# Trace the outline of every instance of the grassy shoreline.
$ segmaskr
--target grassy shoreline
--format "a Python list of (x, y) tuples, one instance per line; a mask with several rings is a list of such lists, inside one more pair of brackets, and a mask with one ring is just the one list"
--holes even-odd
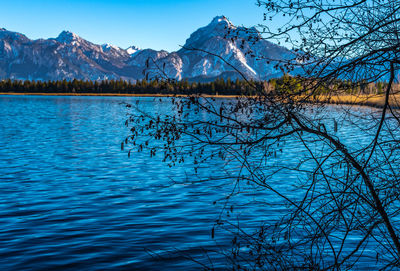
[[(314, 97), (315, 102), (320, 102), (329, 104), (344, 105), (353, 105), (364, 106), (375, 107), (380, 108), (384, 106), (384, 103), (385, 99), (384, 95), (362, 95), (356, 94), (358, 95), (348, 95), (326, 96), (319, 96), (315, 98)], [(394, 102), (393, 97), (391, 100)]]
[[(314, 98), (314, 102), (320, 102), (329, 104), (346, 105), (354, 105), (375, 107), (379, 108), (384, 106), (384, 95), (340, 95), (338, 96), (319, 96)], [(113, 93), (56, 93), (34, 92), (30, 93), (12, 92), (0, 92), (0, 96), (7, 95), (16, 95), (27, 96), (31, 95), (36, 96), (92, 96), (115, 97), (186, 97), (189, 95), (181, 94), (135, 94)], [(390, 102), (394, 108), (399, 108), (400, 103), (400, 93), (395, 95), (391, 95)], [(241, 96), (235, 95), (203, 95), (204, 97), (213, 98), (236, 98)]]

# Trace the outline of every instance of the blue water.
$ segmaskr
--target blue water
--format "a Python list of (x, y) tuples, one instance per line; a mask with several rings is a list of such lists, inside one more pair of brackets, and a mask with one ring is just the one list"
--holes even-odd
[[(129, 130), (124, 126), (127, 110), (121, 103), (140, 99), (149, 111), (161, 111), (164, 104), (151, 98), (87, 97), (0, 96), (0, 270), (196, 270), (202, 267), (189, 257), (208, 263), (203, 249), (217, 250), (229, 245), (229, 239), (222, 231), (216, 243), (211, 237), (211, 229), (221, 213), (221, 204), (212, 204), (230, 194), (232, 188), (220, 180), (205, 184), (189, 181), (194, 178), (192, 166), (185, 164), (170, 168), (156, 158), (151, 158), (147, 153), (135, 154), (130, 158), (120, 148), (121, 141), (128, 135)], [(262, 220), (273, 220), (281, 207), (272, 207), (252, 206), (252, 212), (240, 218), (250, 226), (258, 224), (262, 213)], [(199, 177), (218, 176), (224, 165), (217, 163), (199, 168)], [(212, 255), (213, 264), (216, 268), (225, 266), (224, 256), (217, 253)], [(285, 187), (297, 180), (297, 176), (284, 176), (285, 183), (280, 185)], [(257, 193), (244, 194), (253, 200)], [(299, 154), (293, 151), (293, 157)]]
[[(201, 249), (216, 245), (210, 241), (210, 231), (220, 212), (220, 207), (212, 204), (216, 200), (221, 198), (225, 193), (223, 189), (216, 190), (216, 186), (188, 185), (170, 186), (171, 180), (183, 180), (194, 171), (181, 166), (170, 169), (158, 159), (150, 158), (148, 154), (139, 154), (128, 160), (127, 153), (120, 150), (120, 143), (129, 134), (124, 125), (127, 109), (119, 103), (134, 100), (129, 98), (78, 97), (2, 96), (0, 100), (0, 270), (104, 270), (108, 269), (187, 270), (200, 268), (184, 255), (203, 255)], [(158, 107), (149, 97), (149, 106)]]

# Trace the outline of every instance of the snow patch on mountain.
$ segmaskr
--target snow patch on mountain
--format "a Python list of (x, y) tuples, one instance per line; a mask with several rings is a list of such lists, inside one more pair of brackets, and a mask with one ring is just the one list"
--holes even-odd
[(133, 55), (139, 51), (141, 50), (137, 47), (135, 46), (131, 46), (126, 49), (126, 50), (129, 55)]

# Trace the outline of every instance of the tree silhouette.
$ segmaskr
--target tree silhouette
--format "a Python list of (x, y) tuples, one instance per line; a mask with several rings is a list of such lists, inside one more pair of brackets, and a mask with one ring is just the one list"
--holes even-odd
[[(225, 177), (227, 185), (233, 183), (231, 195), (225, 201), (230, 201), (232, 196), (241, 197), (245, 189), (262, 193), (263, 197), (250, 203), (279, 209), (279, 219), (265, 222), (251, 233), (224, 216), (217, 220), (216, 227), (236, 227), (229, 256), (233, 269), (257, 270), (262, 269), (345, 269), (357, 268), (359, 263), (368, 263), (382, 269), (391, 269), (400, 266), (399, 215), (400, 139), (398, 133), (400, 119), (393, 86), (397, 79), (400, 61), (399, 18), (400, 1), (392, 0), (304, 0), (256, 1), (264, 10), (265, 25), (260, 25), (262, 37), (292, 46), (293, 58), (276, 64), (276, 68), (286, 74), (283, 78), (271, 81), (272, 89), (260, 82), (246, 81), (253, 90), (252, 94), (225, 100), (219, 100), (198, 95), (172, 98), (169, 113), (147, 112), (140, 105), (136, 105), (126, 124), (131, 127), (131, 133), (124, 143), (130, 150), (147, 151), (153, 156), (161, 152), (163, 159), (170, 166), (192, 160), (196, 172), (200, 164), (220, 159), (233, 166)], [(324, 95), (329, 97), (364, 89), (370, 84), (378, 82), (384, 95), (384, 104), (380, 110), (330, 107), (316, 97)], [(231, 30), (226, 37), (235, 43), (243, 43), (242, 35)], [(296, 178), (289, 186), (282, 187), (282, 176)], [(356, 140), (349, 140), (349, 132), (361, 136)], [(278, 61), (258, 56), (261, 61)], [(215, 90), (219, 91), (219, 83), (215, 81)], [(228, 213), (236, 208), (229, 208), (224, 204)], [(252, 44), (251, 37), (243, 41)], [(249, 35), (255, 29), (248, 29)], [(213, 227), (212, 238), (216, 234)], [(286, 163), (289, 156), (291, 163)]]

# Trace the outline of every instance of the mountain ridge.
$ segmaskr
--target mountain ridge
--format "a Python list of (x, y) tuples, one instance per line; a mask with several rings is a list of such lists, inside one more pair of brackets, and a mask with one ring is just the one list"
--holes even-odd
[[(274, 68), (276, 63), (269, 61), (260, 61), (260, 59), (287, 59), (293, 56), (292, 52), (285, 48), (262, 39), (256, 29), (235, 26), (224, 16), (217, 16), (206, 26), (200, 28), (192, 33), (180, 50), (173, 52), (168, 52), (164, 50), (140, 49), (134, 46), (125, 49), (109, 44), (95, 44), (70, 31), (63, 31), (55, 38), (33, 40), (20, 33), (0, 28), (0, 79), (59, 80), (71, 80), (75, 79), (94, 80), (114, 79), (133, 80), (144, 79), (146, 75), (152, 78), (157, 76), (180, 80), (208, 81), (218, 78), (239, 78), (241, 73), (250, 79), (261, 80), (280, 76), (282, 73)], [(240, 73), (231, 67), (232, 64)]]

